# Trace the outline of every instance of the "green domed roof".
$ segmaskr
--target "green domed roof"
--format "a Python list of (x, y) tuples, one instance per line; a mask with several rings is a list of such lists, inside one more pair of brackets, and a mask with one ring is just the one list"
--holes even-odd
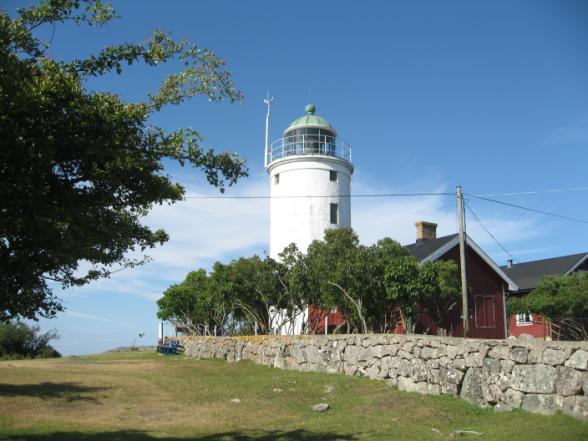
[(289, 131), (296, 128), (308, 127), (323, 128), (328, 130), (336, 134), (336, 131), (327, 120), (315, 114), (316, 107), (312, 104), (308, 104), (305, 108), (305, 115), (296, 119), (284, 130), (284, 134)]

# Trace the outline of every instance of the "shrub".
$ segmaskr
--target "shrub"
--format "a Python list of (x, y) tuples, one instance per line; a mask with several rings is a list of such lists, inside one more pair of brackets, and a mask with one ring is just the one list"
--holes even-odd
[(46, 358), (52, 358), (62, 356), (49, 343), (50, 341), (58, 338), (56, 331), (49, 331), (41, 334), (39, 325), (30, 326), (23, 322), (19, 321), (8, 321), (10, 322), (0, 323), (0, 359)]

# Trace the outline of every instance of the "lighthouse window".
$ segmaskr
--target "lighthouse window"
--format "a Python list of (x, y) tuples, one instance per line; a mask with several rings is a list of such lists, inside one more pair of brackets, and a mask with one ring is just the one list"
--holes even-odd
[(337, 171), (330, 170), (330, 181), (337, 182), (338, 178), (337, 173)]
[(338, 224), (339, 222), (339, 215), (338, 204), (335, 204), (331, 203), (330, 206), (330, 223), (333, 224)]
[(280, 181), (280, 177), (279, 173), (275, 175), (274, 176), (274, 184), (277, 185), (278, 185)]

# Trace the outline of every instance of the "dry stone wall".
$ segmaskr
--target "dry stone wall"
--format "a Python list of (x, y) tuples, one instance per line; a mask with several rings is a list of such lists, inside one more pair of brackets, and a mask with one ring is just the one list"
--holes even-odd
[(406, 391), (437, 395), (442, 394), (456, 395), (479, 407), (493, 407), (495, 411), (508, 411), (518, 408), (537, 413), (552, 414), (560, 411), (578, 418), (588, 421), (588, 342), (546, 342), (535, 340), (484, 340), (412, 335), (329, 335), (325, 336), (193, 337), (183, 337), (186, 356), (198, 358), (222, 358), (229, 362), (247, 360), (277, 368), (366, 376)]

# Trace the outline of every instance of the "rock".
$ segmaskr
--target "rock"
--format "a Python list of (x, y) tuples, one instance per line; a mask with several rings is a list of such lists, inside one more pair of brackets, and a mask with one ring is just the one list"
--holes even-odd
[(464, 359), (462, 358), (457, 358), (452, 362), (452, 366), (456, 369), (461, 371), (465, 371), (466, 369), (466, 364)]
[(229, 401), (232, 403), (237, 404), (241, 403), (241, 400), (238, 398), (234, 398)]
[(534, 340), (535, 338), (535, 337), (529, 334), (525, 333), (521, 333), (517, 338), (521, 340)]
[(424, 347), (421, 351), (421, 355), (420, 353), (421, 358), (426, 359), (433, 359), (438, 358), (438, 356), (439, 350), (428, 347)]
[(503, 413), (512, 412), (514, 408), (506, 404), (498, 403), (494, 406), (494, 411), (498, 413)]
[(466, 354), (465, 359), (465, 366), (468, 367), (481, 367), (483, 362), (484, 356), (485, 355), (481, 352), (472, 352), (474, 353), (470, 353)]
[(419, 393), (425, 395), (439, 395), (441, 391), (439, 385), (426, 383), (427, 382), (416, 382), (408, 378), (402, 377), (398, 377), (398, 388), (403, 391), (410, 392), (414, 392)]
[(588, 397), (584, 396), (575, 396), (571, 397), (565, 397), (562, 409), (564, 413), (576, 418), (588, 421)]
[(517, 363), (523, 363), (527, 362), (527, 358), (529, 350), (527, 348), (521, 347), (512, 347), (509, 353), (509, 359), (512, 360)]
[(271, 391), (274, 393), (278, 394), (283, 392), (284, 391), (280, 388), (275, 388)]
[(524, 397), (524, 393), (513, 389), (507, 389), (503, 395), (502, 400), (508, 405), (514, 408), (519, 408), (521, 405)]
[(499, 360), (487, 357), (483, 360), (482, 368), (483, 366), (483, 370), (493, 372), (498, 374), (501, 370), (501, 365)]
[(439, 371), (439, 379), (440, 383), (444, 383), (459, 384), (464, 376), (463, 372), (452, 367), (446, 367), (442, 366)]
[(482, 407), (488, 407), (482, 390), (482, 372), (480, 368), (471, 368), (466, 371), (461, 390), (460, 397), (465, 400), (474, 405)]
[(588, 372), (584, 372), (583, 375), (583, 391), (584, 395), (588, 396)]
[(515, 364), (515, 362), (511, 360), (500, 360), (501, 370), (506, 373), (510, 373)]
[(384, 381), (386, 385), (390, 387), (394, 387), (398, 386), (398, 381), (396, 377), (387, 379)]
[(572, 368), (560, 366), (558, 366), (556, 372), (555, 386), (557, 394), (564, 396), (572, 396), (581, 393), (583, 385), (583, 377), (582, 373)]
[(565, 362), (565, 366), (583, 370), (588, 370), (588, 351), (578, 350)]
[(334, 392), (336, 388), (330, 385), (326, 385), (324, 388), (324, 392), (328, 394), (330, 394)]
[(566, 354), (566, 351), (557, 349), (550, 348), (546, 348), (543, 354), (542, 361), (544, 364), (555, 365), (562, 365), (565, 361), (569, 353)]
[(555, 392), (555, 381), (556, 371), (554, 367), (546, 365), (517, 365), (512, 368), (511, 387), (514, 389), (529, 393), (540, 393), (549, 394)]
[(504, 359), (508, 358), (508, 347), (500, 345), (497, 345), (492, 348), (488, 353), (488, 357), (496, 359)]
[(328, 403), (320, 403), (318, 404), (313, 406), (313, 411), (318, 412), (323, 412), (327, 411), (330, 407)]
[(562, 409), (564, 398), (560, 396), (552, 394), (527, 394), (523, 400), (522, 409), (534, 413), (538, 413), (546, 415), (552, 415)]

